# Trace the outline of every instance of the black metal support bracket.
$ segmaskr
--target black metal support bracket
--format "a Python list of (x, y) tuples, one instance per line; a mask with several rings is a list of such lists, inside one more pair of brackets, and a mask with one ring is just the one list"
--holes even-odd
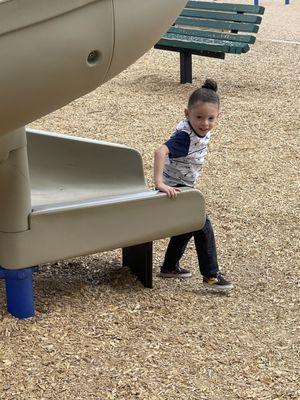
[(128, 266), (131, 270), (137, 277), (146, 288), (153, 288), (153, 246), (152, 242), (151, 242), (141, 244), (124, 248), (122, 250), (123, 266)]
[(192, 83), (192, 54), (196, 55), (215, 58), (221, 59), (225, 59), (225, 52), (216, 52), (203, 50), (189, 49), (181, 47), (175, 47), (155, 44), (154, 48), (156, 49), (169, 51), (180, 52), (180, 83), (184, 84), (185, 83)]
[(192, 54), (189, 52), (180, 52), (180, 83), (183, 84), (188, 83), (192, 83)]

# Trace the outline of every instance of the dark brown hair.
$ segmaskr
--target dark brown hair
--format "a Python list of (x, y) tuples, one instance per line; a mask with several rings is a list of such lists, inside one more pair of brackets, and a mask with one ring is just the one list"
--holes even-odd
[(211, 79), (206, 79), (204, 83), (201, 87), (197, 89), (190, 95), (188, 103), (188, 108), (190, 108), (196, 103), (200, 101), (201, 102), (206, 102), (216, 104), (220, 107), (220, 101), (219, 96), (217, 93), (218, 87), (217, 82)]

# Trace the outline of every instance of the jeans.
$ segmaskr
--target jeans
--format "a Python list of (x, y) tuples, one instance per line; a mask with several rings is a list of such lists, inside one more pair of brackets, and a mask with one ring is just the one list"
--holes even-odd
[(217, 254), (213, 228), (210, 220), (207, 215), (204, 227), (200, 230), (183, 234), (177, 236), (171, 237), (165, 256), (163, 267), (172, 270), (179, 266), (179, 262), (183, 255), (188, 243), (193, 235), (199, 264), (200, 272), (203, 276), (206, 276), (217, 273), (219, 270), (217, 258)]

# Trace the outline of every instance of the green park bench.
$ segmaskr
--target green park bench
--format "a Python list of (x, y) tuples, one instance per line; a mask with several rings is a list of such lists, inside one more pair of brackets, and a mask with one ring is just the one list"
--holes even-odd
[(154, 47), (157, 49), (180, 52), (180, 83), (192, 83), (192, 54), (209, 57), (224, 59), (226, 53), (233, 54), (239, 54), (248, 52), (251, 44), (255, 42), (256, 38), (253, 34), (258, 32), (264, 11), (264, 7), (253, 5), (222, 3), (199, 1), (189, 1), (173, 25), (162, 37)]

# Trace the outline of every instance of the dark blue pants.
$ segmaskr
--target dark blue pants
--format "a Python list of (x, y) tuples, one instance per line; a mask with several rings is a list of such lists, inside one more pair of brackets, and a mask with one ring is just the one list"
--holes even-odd
[(177, 236), (171, 237), (166, 253), (163, 266), (168, 269), (173, 269), (179, 266), (179, 262), (183, 255), (188, 243), (193, 236), (194, 238), (195, 245), (199, 264), (200, 272), (203, 276), (214, 274), (219, 270), (218, 266), (216, 246), (213, 229), (210, 219), (206, 216), (206, 221), (203, 229), (196, 231), (183, 234)]

